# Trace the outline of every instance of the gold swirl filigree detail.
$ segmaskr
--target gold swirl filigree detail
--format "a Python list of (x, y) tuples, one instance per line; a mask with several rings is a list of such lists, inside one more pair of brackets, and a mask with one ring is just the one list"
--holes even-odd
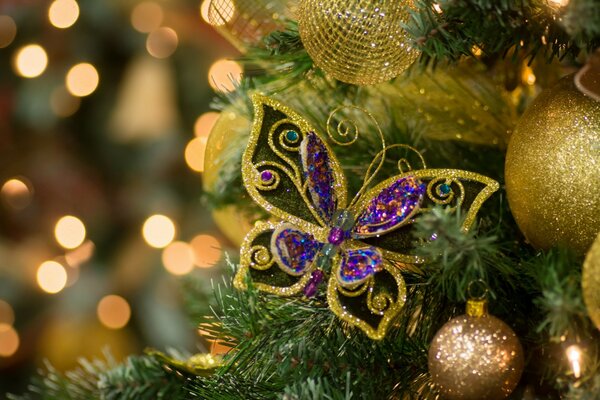
[[(461, 207), (464, 197), (464, 187), (461, 181), (457, 179), (449, 179), (445, 177), (439, 177), (430, 181), (427, 186), (427, 195), (436, 205), (447, 205), (456, 200), (456, 204), (451, 208)], [(447, 191), (441, 190), (444, 185), (450, 190)], [(458, 187), (458, 192), (455, 192), (455, 187)]]
[(394, 301), (392, 297), (389, 293), (385, 292), (381, 292), (374, 295), (372, 287), (368, 292), (367, 301), (367, 306), (372, 313), (379, 315), (384, 315), (385, 311), (392, 305)]
[[(281, 180), (280, 174), (275, 170), (282, 170), (286, 175), (290, 176), (290, 172), (286, 170), (283, 166), (277, 163), (271, 162), (262, 162), (255, 165), (256, 169), (254, 175), (254, 185), (258, 190), (266, 191), (275, 190), (278, 186)], [(268, 172), (272, 175), (268, 180), (264, 180), (262, 175), (264, 172)]]
[(262, 245), (255, 245), (250, 248), (249, 255), (250, 262), (249, 264), (251, 268), (262, 271), (270, 269), (273, 265), (275, 261), (273, 256), (268, 248)]
[(343, 296), (350, 297), (357, 297), (365, 293), (369, 289), (373, 287), (372, 276), (365, 281), (361, 283), (355, 285), (351, 285), (345, 286), (339, 285), (338, 290)]

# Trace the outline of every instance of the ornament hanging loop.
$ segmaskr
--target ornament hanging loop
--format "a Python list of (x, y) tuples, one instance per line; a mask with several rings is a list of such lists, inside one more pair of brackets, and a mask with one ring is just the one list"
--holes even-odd
[(489, 291), (487, 284), (482, 279), (478, 279), (470, 282), (467, 288), (467, 293), (469, 298), (466, 305), (466, 311), (467, 315), (474, 317), (481, 317), (487, 314), (487, 295)]

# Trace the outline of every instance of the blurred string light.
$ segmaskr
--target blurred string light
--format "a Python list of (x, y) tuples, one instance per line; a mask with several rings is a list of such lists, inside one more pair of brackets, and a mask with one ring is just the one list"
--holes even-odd
[(116, 295), (107, 295), (100, 300), (97, 306), (97, 315), (100, 322), (109, 329), (121, 329), (127, 324), (131, 316), (131, 309), (129, 304), (123, 297)]
[(160, 27), (164, 17), (164, 13), (162, 7), (157, 3), (150, 1), (146, 1), (140, 3), (133, 8), (131, 15), (131, 24), (136, 30), (142, 33), (148, 33), (153, 31)]
[(14, 322), (14, 312), (10, 304), (4, 300), (0, 299), (0, 324), (5, 324), (12, 325)]
[(65, 254), (65, 260), (70, 267), (76, 268), (80, 266), (86, 262), (90, 260), (93, 255), (95, 250), (95, 246), (93, 242), (88, 240), (82, 244), (78, 247), (70, 251)]
[(19, 347), (20, 342), (18, 334), (12, 326), (8, 324), (0, 323), (0, 357), (9, 357), (16, 353)]
[(79, 6), (75, 0), (54, 0), (51, 4), (48, 10), (48, 17), (51, 24), (57, 28), (64, 29), (73, 25), (77, 20), (79, 16)]
[(74, 96), (68, 92), (64, 86), (60, 86), (52, 91), (50, 99), (50, 105), (52, 110), (56, 116), (65, 118), (70, 116), (74, 114), (80, 107), (81, 101), (79, 97)]
[[(222, 26), (232, 21), (237, 11), (234, 2), (231, 0), (204, 0), (200, 6), (200, 13), (203, 20), (214, 27)], [(216, 3), (211, 6), (212, 2)]]
[(40, 76), (46, 69), (48, 62), (47, 54), (43, 47), (37, 44), (29, 44), (18, 49), (16, 53), (15, 53), (13, 65), (15, 72), (19, 75), (26, 78), (32, 78)]
[(581, 348), (577, 345), (570, 345), (566, 350), (567, 359), (569, 360), (573, 374), (573, 376), (577, 379), (581, 377), (582, 367), (581, 362), (582, 364), (582, 353)]
[(222, 92), (230, 92), (234, 91), (241, 81), (243, 69), (237, 62), (225, 59), (221, 59), (214, 62), (209, 69), (208, 76), (209, 84), (214, 90)]
[(220, 113), (216, 112), (206, 112), (199, 116), (196, 120), (194, 126), (194, 133), (196, 137), (208, 137), (211, 131), (220, 115)]
[(207, 141), (207, 137), (197, 137), (191, 140), (186, 146), (184, 154), (185, 160), (188, 166), (193, 170), (197, 172), (203, 172), (204, 168), (204, 163), (205, 153)]
[(73, 249), (78, 247), (84, 242), (86, 235), (86, 230), (85, 226), (81, 220), (74, 216), (68, 215), (59, 219), (56, 224), (54, 230), (55, 238), (59, 245), (66, 249)]
[(9, 16), (5, 15), (0, 15), (0, 48), (4, 48), (10, 45), (13, 41), (16, 36), (17, 31), (17, 27), (14, 19)]
[(71, 68), (66, 75), (65, 84), (67, 89), (73, 96), (84, 97), (93, 93), (96, 89), (99, 83), (99, 75), (96, 69), (92, 64), (86, 63), (79, 63)]
[(194, 263), (201, 268), (208, 268), (213, 266), (220, 260), (222, 252), (220, 243), (214, 236), (202, 234), (194, 237), (190, 243), (194, 254)]
[(562, 7), (568, 5), (569, 1), (570, 0), (548, 0), (548, 1), (551, 6), (555, 6)]
[(146, 219), (142, 228), (142, 233), (143, 237), (149, 246), (157, 248), (163, 248), (170, 244), (175, 239), (176, 229), (174, 223), (171, 219), (164, 215), (159, 214), (155, 214)]
[(59, 263), (55, 261), (45, 261), (38, 267), (37, 274), (37, 280), (38, 284), (42, 290), (48, 293), (53, 294), (60, 292), (66, 286), (67, 280), (67, 273), (64, 267)]
[(523, 83), (524, 83), (528, 85), (534, 85), (536, 81), (536, 77), (531, 67), (527, 66), (525, 66), (522, 71), (521, 78)]
[(146, 48), (149, 54), (156, 58), (162, 59), (171, 56), (177, 48), (178, 44), (178, 37), (176, 32), (172, 28), (166, 27), (161, 27), (151, 32), (148, 36), (146, 42)]
[(176, 241), (167, 246), (162, 253), (162, 261), (165, 268), (168, 272), (174, 275), (186, 275), (194, 269), (194, 262), (195, 260), (194, 253), (190, 245), (184, 242)]
[(19, 178), (13, 178), (6, 181), (2, 186), (0, 190), (0, 194), (4, 202), (13, 209), (20, 210), (26, 207), (30, 204), (32, 197), (32, 191), (30, 182), (21, 177)]

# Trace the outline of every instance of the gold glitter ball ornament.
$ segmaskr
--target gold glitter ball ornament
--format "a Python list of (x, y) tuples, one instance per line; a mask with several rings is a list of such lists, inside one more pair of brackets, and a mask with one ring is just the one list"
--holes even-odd
[(554, 87), (541, 93), (522, 116), (510, 140), (506, 156), (505, 177), (507, 194), (511, 211), (519, 227), (529, 242), (536, 248), (546, 249), (559, 244), (565, 245), (580, 254), (585, 253), (600, 230), (600, 103), (577, 91), (572, 75), (564, 78)]
[(583, 266), (582, 279), (582, 285), (583, 297), (590, 317), (598, 329), (600, 329), (600, 234), (599, 234), (588, 252)]
[(337, 80), (357, 85), (370, 85), (390, 80), (405, 71), (419, 57), (419, 52), (411, 46), (409, 36), (400, 25), (409, 19), (409, 9), (413, 4), (413, 0), (301, 0), (298, 10), (298, 20), (300, 36), (308, 53), (316, 65)]
[(510, 327), (497, 318), (486, 313), (484, 300), (469, 300), (467, 307), (467, 314), (452, 319), (441, 328), (435, 336), (430, 346), (428, 360), (429, 369), (432, 379), (444, 399), (455, 400), (492, 400), (503, 399), (509, 396), (519, 382), (524, 364), (523, 350), (517, 337)]

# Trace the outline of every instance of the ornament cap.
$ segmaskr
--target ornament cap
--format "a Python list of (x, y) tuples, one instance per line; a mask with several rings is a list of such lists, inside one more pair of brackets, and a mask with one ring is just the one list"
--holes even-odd
[(483, 299), (469, 299), (466, 304), (466, 312), (468, 316), (475, 317), (481, 317), (487, 315), (487, 300)]

